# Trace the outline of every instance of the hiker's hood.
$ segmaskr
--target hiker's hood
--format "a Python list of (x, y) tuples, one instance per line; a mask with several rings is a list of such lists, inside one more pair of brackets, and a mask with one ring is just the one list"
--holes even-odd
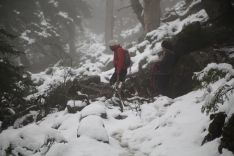
[(121, 46), (119, 45), (115, 45), (110, 47), (111, 49), (111, 50), (115, 51), (119, 48), (121, 48)]

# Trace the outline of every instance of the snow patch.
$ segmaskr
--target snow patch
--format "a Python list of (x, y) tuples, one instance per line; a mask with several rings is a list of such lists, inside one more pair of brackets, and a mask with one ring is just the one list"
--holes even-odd
[(99, 116), (93, 115), (89, 115), (81, 120), (78, 130), (78, 137), (83, 136), (87, 136), (94, 139), (107, 143), (109, 142), (109, 138), (103, 122), (101, 118)]

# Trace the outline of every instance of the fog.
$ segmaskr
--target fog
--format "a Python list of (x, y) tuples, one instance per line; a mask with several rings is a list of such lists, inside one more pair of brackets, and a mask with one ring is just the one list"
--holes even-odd
[[(72, 1), (62, 0), (36, 1), (28, 0), (11, 0), (7, 1), (0, 1), (0, 30), (1, 28), (19, 37), (16, 42), (15, 40), (14, 46), (26, 53), (20, 55), (20, 59), (17, 60), (17, 63), (28, 67), (27, 69), (33, 72), (39, 72), (61, 60), (70, 60), (72, 58), (79, 62), (80, 56), (77, 44), (83, 44), (83, 41), (89, 40), (90, 36), (83, 33), (85, 31), (91, 34), (97, 34), (104, 38), (105, 31), (106, 7), (106, 0), (76, 0)], [(125, 44), (136, 42), (144, 35), (144, 31), (131, 6), (130, 0), (114, 0), (114, 23), (113, 34), (114, 38)], [(165, 8), (170, 7), (180, 0), (161, 0), (161, 11), (164, 12)], [(143, 0), (139, 1), (143, 4)], [(67, 61), (68, 63), (63, 64), (71, 64)]]
[[(115, 33), (120, 33), (121, 30), (129, 29), (130, 28), (139, 23), (139, 22), (130, 5), (130, 0), (114, 0), (114, 11), (115, 23), (114, 25)], [(105, 14), (106, 0), (85, 0), (90, 4), (92, 12), (92, 18), (88, 19), (85, 19), (84, 26), (92, 30), (94, 32), (98, 34), (102, 34), (104, 33), (105, 23)], [(161, 9), (162, 13), (164, 13), (166, 8), (170, 8), (171, 7), (181, 0), (162, 0), (161, 3)], [(141, 2), (143, 5), (142, 1)]]
[[(128, 0), (114, 0), (114, 12), (115, 24), (114, 28), (117, 32), (115, 33), (119, 33), (122, 29), (130, 28), (132, 26), (137, 24), (138, 22), (136, 16), (130, 6), (130, 1)], [(87, 2), (91, 5), (92, 9), (92, 18), (90, 19), (86, 19), (84, 25), (88, 28), (92, 30), (96, 33), (100, 34), (104, 33), (105, 23), (105, 14), (106, 14), (105, 10), (106, 4), (106, 0), (87, 0)]]

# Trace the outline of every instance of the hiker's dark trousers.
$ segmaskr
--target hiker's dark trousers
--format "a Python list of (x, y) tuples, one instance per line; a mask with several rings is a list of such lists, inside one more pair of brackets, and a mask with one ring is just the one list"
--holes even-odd
[[(119, 74), (119, 81), (124, 82), (126, 77), (127, 71), (127, 69), (125, 69), (121, 70), (121, 72)], [(117, 72), (115, 71), (112, 76), (110, 80), (110, 84), (113, 85), (117, 80)]]

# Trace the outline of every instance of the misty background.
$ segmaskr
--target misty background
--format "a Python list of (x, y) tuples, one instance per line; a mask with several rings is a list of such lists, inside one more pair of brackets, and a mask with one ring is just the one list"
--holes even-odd
[[(100, 42), (104, 42), (105, 25), (106, 15), (106, 0), (72, 0), (68, 1), (64, 0), (23, 0), (19, 1), (15, 0), (0, 1), (0, 28), (16, 36), (13, 45), (21, 51), (25, 51), (19, 57), (13, 58), (17, 64), (21, 64), (26, 67), (26, 69), (32, 72), (38, 72), (43, 70), (49, 66), (52, 66), (58, 62), (66, 66), (77, 66), (79, 63), (82, 55), (79, 49), (83, 42), (92, 42), (92, 37), (95, 33), (98, 37)], [(131, 6), (130, 0), (114, 0), (114, 25), (113, 30), (114, 38), (119, 40), (124, 46), (127, 46), (133, 42), (136, 42), (144, 36), (144, 31)], [(180, 0), (163, 0), (161, 3), (161, 12), (164, 13), (165, 9), (174, 5), (174, 4)]]

